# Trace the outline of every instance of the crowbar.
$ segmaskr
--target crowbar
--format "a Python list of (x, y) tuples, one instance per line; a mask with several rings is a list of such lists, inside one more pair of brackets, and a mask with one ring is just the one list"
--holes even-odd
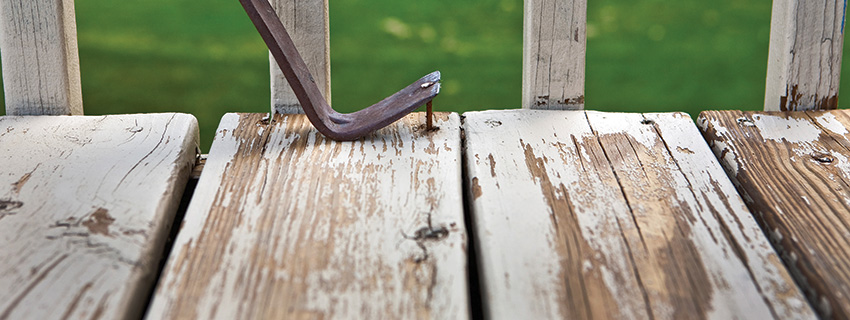
[[(440, 92), (440, 71), (434, 71), (394, 94), (367, 108), (351, 113), (338, 113), (331, 107), (323, 96), (289, 35), (268, 0), (239, 0), (254, 24), (295, 94), (309, 120), (318, 131), (333, 140), (354, 140), (388, 125), (430, 101)], [(432, 119), (429, 113), (428, 120)]]

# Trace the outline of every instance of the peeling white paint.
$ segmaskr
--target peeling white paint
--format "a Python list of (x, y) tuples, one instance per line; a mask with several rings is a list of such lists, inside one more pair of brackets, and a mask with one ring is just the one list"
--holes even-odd
[(752, 117), (754, 122), (760, 131), (761, 136), (766, 140), (773, 140), (779, 142), (785, 141), (791, 143), (810, 143), (818, 140), (821, 133), (820, 129), (807, 119), (788, 118), (774, 115), (757, 114)]
[(725, 127), (719, 120), (710, 120), (711, 124), (711, 128), (716, 132), (719, 137), (726, 137), (729, 135), (729, 131)]
[(840, 171), (843, 177), (850, 180), (850, 159), (840, 152), (832, 152), (828, 153), (834, 158), (834, 164)]
[(820, 116), (815, 118), (815, 120), (819, 125), (828, 130), (836, 134), (841, 135), (846, 135), (849, 133), (846, 127), (836, 118), (834, 114), (827, 112)]
[(720, 151), (718, 153), (723, 155), (722, 161), (726, 164), (724, 168), (729, 171), (730, 175), (734, 177), (738, 176), (741, 165), (738, 161), (737, 157), (734, 151), (729, 145), (724, 142), (714, 141), (715, 149)]

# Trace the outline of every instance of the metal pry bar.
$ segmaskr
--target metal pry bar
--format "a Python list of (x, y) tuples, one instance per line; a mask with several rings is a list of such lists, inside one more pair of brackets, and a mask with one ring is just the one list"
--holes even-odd
[(319, 132), (334, 140), (354, 140), (386, 126), (399, 119), (431, 100), (439, 93), (440, 72), (436, 71), (425, 76), (403, 89), (371, 106), (356, 112), (343, 114), (335, 111), (324, 98), (290, 37), (268, 0), (239, 0), (246, 11), (268, 47), (285, 77), (292, 88), (306, 115)]

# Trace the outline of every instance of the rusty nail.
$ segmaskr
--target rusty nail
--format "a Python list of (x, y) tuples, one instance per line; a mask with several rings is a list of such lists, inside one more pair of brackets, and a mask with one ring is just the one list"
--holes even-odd
[(426, 129), (429, 130), (433, 130), (433, 116), (432, 105), (432, 101), (428, 101), (426, 105), (427, 105), (426, 112)]

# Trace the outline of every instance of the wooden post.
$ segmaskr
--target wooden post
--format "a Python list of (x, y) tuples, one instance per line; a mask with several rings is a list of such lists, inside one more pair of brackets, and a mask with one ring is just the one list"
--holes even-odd
[(586, 48), (586, 0), (525, 0), (523, 52), (523, 89), (522, 102), (523, 108), (536, 109), (550, 109), (569, 110), (584, 109), (585, 52)]
[(81, 115), (83, 111), (74, 7), (74, 0), (0, 0), (0, 52), (5, 93), (6, 113), (10, 115)]
[(773, 111), (820, 110), (837, 108), (846, 6), (846, 1), (834, 0), (775, 0), (773, 4), (771, 24), (770, 43), (766, 87), (765, 111)]
[[(328, 0), (271, 0), (272, 5), (292, 38), (297, 48), (326, 99), (330, 104), (330, 72)], [(303, 113), (300, 104), (273, 57), (270, 54), (271, 88), (271, 113)]]

